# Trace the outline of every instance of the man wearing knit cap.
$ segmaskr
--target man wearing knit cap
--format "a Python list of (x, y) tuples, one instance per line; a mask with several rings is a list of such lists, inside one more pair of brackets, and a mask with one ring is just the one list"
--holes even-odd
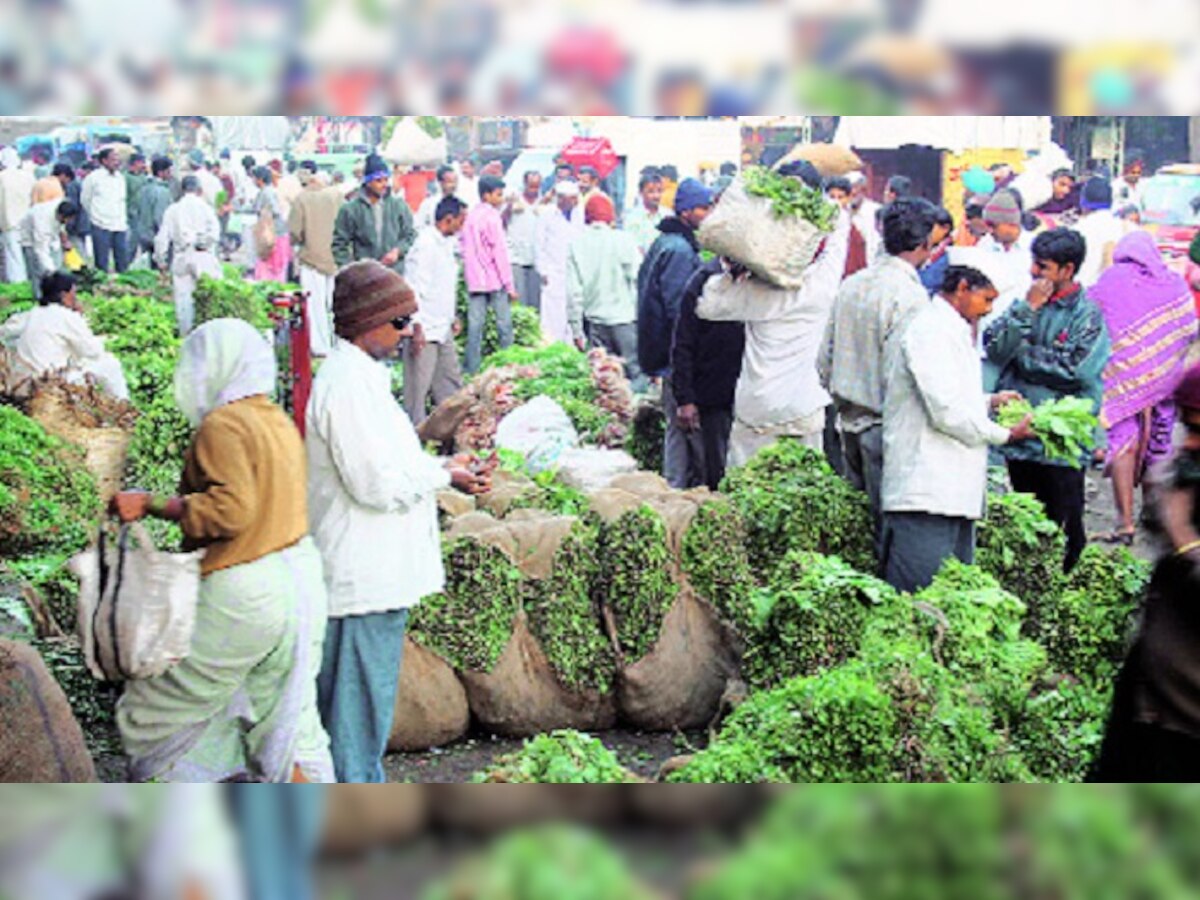
[(646, 376), (662, 380), (663, 407), (667, 420), (664, 454), (664, 475), (673, 488), (686, 488), (689, 481), (689, 440), (698, 434), (693, 422), (680, 421), (670, 379), (670, 354), (684, 291), (702, 264), (696, 232), (712, 209), (711, 191), (695, 179), (686, 179), (679, 185), (674, 198), (675, 215), (664, 220), (658, 228), (661, 233), (647, 253), (638, 276), (638, 353), (640, 366)]
[[(1024, 298), (1032, 282), (1032, 239), (1022, 227), (1023, 210), (1017, 196), (1007, 189), (996, 192), (984, 206), (984, 221), (990, 232), (976, 245), (982, 250), (1000, 255), (1004, 265), (1004, 281), (994, 285), (999, 292), (991, 313), (981, 319), (976, 327), (981, 357), (985, 356), (982, 344), (982, 335), (990, 325), (1001, 317), (1016, 302)], [(996, 373), (985, 371), (985, 389), (992, 390)]]
[(392, 194), (389, 187), (390, 172), (386, 162), (373, 154), (366, 159), (361, 191), (341, 208), (336, 221), (332, 243), (333, 256), (338, 266), (342, 267), (356, 261), (375, 260), (399, 274), (403, 274), (406, 256), (416, 237), (412, 214), (406, 202)]
[(444, 589), (444, 578), (438, 532), (436, 493), (450, 485), (473, 495), (490, 490), (490, 477), (443, 466), (423, 451), (411, 421), (391, 395), (390, 370), (382, 363), (396, 357), (401, 340), (412, 335), (412, 318), (419, 308), (414, 293), (401, 276), (375, 260), (349, 264), (337, 274), (333, 305), (337, 342), (315, 380), (308, 410), (309, 509), (313, 534), (323, 558), (329, 595), (329, 624), (318, 688), (319, 709), (330, 738), (339, 783), (383, 783), (382, 761), (392, 727), (408, 612), (423, 599)]
[(612, 201), (604, 194), (594, 193), (585, 206), (586, 231), (570, 247), (568, 265), (568, 314), (575, 343), (582, 351), (588, 342), (624, 360), (627, 375), (635, 392), (643, 392), (647, 385), (637, 360), (637, 279), (642, 256), (634, 237), (627, 232), (614, 229), (615, 211)]
[(1083, 215), (1072, 228), (1084, 237), (1087, 247), (1087, 254), (1078, 275), (1078, 281), (1085, 289), (1093, 287), (1104, 273), (1112, 266), (1116, 245), (1131, 230), (1131, 226), (1116, 216), (1113, 211), (1113, 187), (1105, 178), (1095, 177), (1088, 180), (1083, 187), (1080, 206)]

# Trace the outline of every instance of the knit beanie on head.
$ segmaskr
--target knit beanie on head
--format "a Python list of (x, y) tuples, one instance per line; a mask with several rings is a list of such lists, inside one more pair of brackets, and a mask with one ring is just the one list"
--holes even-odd
[(413, 291), (399, 274), (375, 260), (369, 260), (349, 264), (336, 275), (333, 302), (333, 308), (336, 334), (346, 340), (353, 340), (394, 319), (410, 316), (417, 312), (418, 305)]
[(376, 154), (371, 154), (366, 158), (362, 180), (365, 184), (382, 177), (385, 178), (389, 176), (389, 169), (387, 163), (380, 157)]
[(1084, 186), (1081, 197), (1081, 208), (1087, 211), (1110, 209), (1114, 200), (1112, 186), (1108, 180), (1099, 177), (1095, 177), (1088, 180)]
[(596, 193), (588, 201), (585, 208), (585, 218), (586, 224), (599, 223), (611, 224), (615, 223), (615, 209), (612, 201), (605, 195)]
[(1012, 193), (1004, 189), (994, 194), (984, 209), (984, 221), (991, 225), (1009, 224), (1018, 226), (1022, 224), (1022, 215), (1020, 205)]
[(712, 206), (712, 196), (711, 191), (696, 179), (689, 178), (679, 184), (675, 197), (674, 208), (677, 213), (683, 213), (701, 207)]

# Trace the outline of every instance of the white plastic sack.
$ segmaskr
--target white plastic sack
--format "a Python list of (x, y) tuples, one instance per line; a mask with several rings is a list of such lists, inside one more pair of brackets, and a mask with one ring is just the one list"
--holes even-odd
[(1035, 210), (1053, 198), (1053, 173), (1061, 169), (1073, 169), (1073, 163), (1064, 150), (1056, 144), (1051, 143), (1028, 161), (1024, 171), (1013, 180), (1009, 187), (1016, 190), (1020, 193), (1025, 209), (1029, 211)]
[(144, 525), (140, 523), (122, 529), (115, 547), (102, 531), (98, 546), (74, 557), (69, 568), (82, 580), (78, 610), (78, 629), (87, 665), (95, 678), (106, 681), (140, 680), (159, 676), (186, 658), (190, 650), (200, 586), (200, 568), (203, 552), (174, 554), (158, 551)]
[(608, 488), (617, 477), (638, 472), (637, 461), (625, 451), (599, 448), (575, 448), (566, 450), (559, 457), (557, 475), (558, 480), (570, 487), (588, 493)]
[(803, 286), (803, 274), (816, 258), (826, 235), (811, 223), (798, 216), (778, 218), (773, 211), (773, 202), (769, 198), (752, 196), (746, 190), (743, 180), (739, 176), (730, 186), (698, 232), (699, 243), (707, 250), (741, 263), (760, 278), (777, 287), (788, 290), (796, 290)]
[(435, 138), (429, 135), (416, 121), (414, 117), (407, 117), (397, 125), (381, 154), (385, 160), (395, 165), (433, 167), (443, 164), (447, 158), (447, 145), (445, 137)]
[(534, 398), (505, 417), (498, 426), (495, 441), (497, 448), (512, 450), (525, 454), (528, 471), (533, 475), (556, 467), (564, 450), (579, 445), (579, 437), (569, 417), (558, 403), (543, 395)]

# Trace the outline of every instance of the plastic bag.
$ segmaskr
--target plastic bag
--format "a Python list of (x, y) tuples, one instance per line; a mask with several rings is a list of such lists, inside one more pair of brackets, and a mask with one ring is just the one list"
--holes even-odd
[(139, 523), (121, 528), (115, 548), (103, 530), (97, 547), (76, 556), (69, 567), (81, 580), (78, 614), (78, 629), (87, 664), (94, 677), (105, 682), (155, 678), (186, 658), (190, 649), (200, 585), (200, 564), (204, 553), (174, 554), (158, 551), (144, 525)]
[(496, 447), (520, 452), (525, 455), (529, 473), (536, 474), (554, 468), (565, 450), (579, 445), (579, 437), (568, 415), (555, 401), (545, 396), (538, 396), (504, 417), (497, 428), (495, 442)]
[(587, 493), (608, 488), (617, 477), (638, 472), (638, 462), (629, 454), (622, 450), (595, 448), (573, 448), (565, 451), (559, 456), (557, 478), (566, 485)]

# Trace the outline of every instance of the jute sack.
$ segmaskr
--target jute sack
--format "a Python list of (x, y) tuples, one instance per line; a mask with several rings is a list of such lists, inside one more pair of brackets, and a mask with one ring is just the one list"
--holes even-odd
[(439, 656), (406, 637), (392, 730), (388, 746), (391, 752), (419, 752), (453, 743), (467, 734), (470, 723), (470, 711), (464, 687), (452, 668)]
[[(122, 487), (128, 450), (132, 439), (132, 420), (137, 415), (132, 413), (127, 420), (131, 427), (98, 426), (81, 405), (83, 394), (101, 392), (97, 387), (68, 386), (54, 381), (41, 381), (28, 404), (28, 415), (44, 427), (47, 432), (82, 448), (85, 455), (85, 466), (95, 479), (102, 503), (106, 505)], [(122, 403), (108, 398), (104, 402), (109, 405)]]
[[(509, 737), (526, 737), (561, 729), (592, 731), (610, 729), (616, 722), (616, 704), (612, 693), (586, 689), (570, 689), (563, 684), (530, 626), (529, 613), (523, 608), (516, 613), (509, 642), (491, 672), (466, 671), (460, 673), (473, 715), (488, 732)], [(502, 551), (529, 581), (542, 581), (552, 578), (557, 552), (575, 526), (577, 520), (532, 510), (514, 511), (510, 520), (499, 522), (479, 513), (457, 518), (448, 536), (455, 538), (469, 537)], [(595, 624), (599, 638), (602, 627), (597, 613)], [(527, 585), (524, 594), (530, 595), (533, 589)]]
[(850, 148), (828, 143), (799, 144), (775, 166), (776, 170), (796, 161), (806, 161), (811, 163), (823, 177), (828, 178), (846, 175), (863, 170), (864, 164), (860, 157)]
[(93, 762), (87, 750), (82, 731), (72, 712), (68, 700), (34, 648), (25, 644), (0, 640), (0, 782), (45, 783), (70, 783), (93, 782), (97, 780)]
[(400, 844), (415, 838), (423, 833), (429, 821), (429, 806), (425, 787), (421, 785), (359, 785), (339, 784), (328, 788), (325, 824), (322, 845), (327, 852), (338, 854), (362, 853), (377, 847)]
[(627, 513), (646, 507), (657, 513), (665, 524), (671, 575), (680, 588), (662, 622), (652, 649), (640, 659), (627, 659), (618, 637), (619, 596), (605, 598), (605, 620), (618, 660), (617, 704), (622, 720), (637, 729), (654, 732), (704, 728), (718, 715), (727, 687), (738, 675), (737, 654), (715, 608), (695, 595), (680, 566), (683, 537), (701, 504), (711, 496), (707, 491), (681, 492), (665, 490), (656, 478), (635, 476), (616, 481), (630, 490), (615, 487), (591, 496), (592, 510), (605, 522), (614, 523)]
[(702, 247), (717, 255), (735, 260), (772, 286), (786, 290), (796, 290), (803, 286), (804, 273), (816, 258), (827, 235), (801, 216), (777, 217), (770, 199), (749, 195), (741, 176), (727, 188), (720, 202), (702, 225), (697, 236)]

